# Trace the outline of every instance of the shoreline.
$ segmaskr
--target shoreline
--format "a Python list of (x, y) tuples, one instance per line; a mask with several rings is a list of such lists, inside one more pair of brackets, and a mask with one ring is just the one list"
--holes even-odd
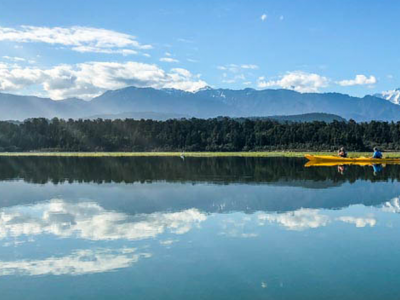
[[(271, 152), (184, 152), (186, 153), (178, 152), (0, 152), (0, 157), (181, 157), (183, 153), (183, 157), (292, 157), (303, 158), (305, 154), (318, 155), (336, 155), (336, 152), (312, 152), (314, 151), (306, 152), (284, 151), (273, 151)], [(363, 156), (368, 157), (372, 156), (372, 152), (349, 152), (348, 157), (359, 157)], [(383, 156), (392, 158), (396, 157), (400, 157), (400, 152), (385, 152)]]

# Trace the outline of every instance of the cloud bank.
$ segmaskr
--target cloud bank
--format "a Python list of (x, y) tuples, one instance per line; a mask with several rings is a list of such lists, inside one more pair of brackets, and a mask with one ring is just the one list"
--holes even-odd
[(347, 86), (366, 85), (372, 85), (377, 83), (377, 80), (374, 75), (373, 77), (372, 75), (368, 78), (367, 76), (363, 75), (356, 75), (355, 79), (346, 80), (338, 81), (337, 83), (342, 86)]
[(60, 65), (47, 69), (9, 65), (0, 63), (0, 91), (16, 91), (40, 84), (45, 93), (53, 99), (63, 99), (71, 97), (77, 97), (85, 99), (90, 99), (108, 90), (123, 88), (129, 86), (161, 88), (173, 88), (192, 92), (207, 86), (207, 82), (200, 80), (200, 76), (191, 74), (188, 70), (180, 68), (173, 68), (167, 72), (156, 65), (130, 61), (122, 63), (110, 62), (90, 62), (73, 65)]
[(0, 41), (9, 41), (19, 43), (43, 43), (53, 45), (58, 45), (67, 47), (74, 51), (83, 53), (89, 52), (113, 54), (117, 53), (125, 55), (136, 54), (138, 50), (145, 50), (152, 49), (151, 45), (138, 43), (135, 36), (115, 31), (99, 28), (77, 26), (69, 27), (48, 27), (26, 26), (21, 26), (17, 28), (0, 27)]
[(320, 88), (328, 87), (329, 80), (328, 78), (314, 73), (309, 73), (301, 71), (295, 71), (291, 72), (288, 72), (277, 80), (266, 81), (264, 77), (259, 77), (258, 82), (258, 88), (274, 87), (278, 87), (286, 89), (294, 90), (301, 93), (310, 92), (318, 92)]

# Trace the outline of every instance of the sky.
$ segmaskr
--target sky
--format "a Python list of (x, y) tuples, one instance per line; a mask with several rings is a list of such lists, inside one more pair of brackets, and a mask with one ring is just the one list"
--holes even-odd
[(299, 92), (337, 92), (360, 96), (400, 88), (400, 1), (394, 0), (258, 0), (235, 1), (231, 0), (170, 0), (125, 1), (63, 0), (0, 0), (0, 92), (35, 95), (52, 98), (56, 100), (77, 97), (88, 100), (108, 90), (130, 86), (180, 89), (192, 92), (205, 87), (237, 89), (252, 88), (256, 89), (277, 88), (293, 89)]

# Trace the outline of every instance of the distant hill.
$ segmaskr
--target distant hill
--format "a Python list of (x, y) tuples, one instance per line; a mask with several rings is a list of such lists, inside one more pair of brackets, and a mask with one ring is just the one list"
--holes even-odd
[(248, 119), (255, 120), (274, 120), (280, 122), (306, 122), (321, 121), (325, 122), (330, 123), (336, 120), (337, 121), (345, 121), (347, 120), (337, 115), (324, 113), (306, 113), (308, 114), (290, 115), (261, 117), (251, 117)]
[[(143, 119), (147, 120), (149, 119), (154, 120), (163, 121), (171, 119), (181, 119), (185, 118), (188, 119), (193, 118), (188, 115), (168, 113), (142, 112), (128, 112), (128, 113), (96, 115), (88, 117), (85, 117), (85, 119), (108, 119), (112, 120), (121, 119), (133, 119), (138, 120)], [(322, 113), (311, 113), (307, 114), (294, 115), (282, 116), (276, 116), (256, 117), (236, 118), (234, 119), (241, 120), (249, 119), (254, 120), (275, 120), (279, 122), (304, 122), (323, 121), (329, 123), (335, 121), (345, 121), (347, 120), (337, 115)]]
[(117, 118), (139, 115), (148, 112), (154, 116), (163, 119), (170, 116), (188, 116), (200, 118), (207, 118), (225, 116), (236, 118), (245, 117), (289, 116), (296, 115), (312, 114), (316, 112), (339, 116), (358, 121), (380, 120), (389, 121), (400, 121), (400, 106), (384, 99), (374, 96), (367, 96), (360, 98), (338, 93), (300, 93), (289, 90), (277, 89), (257, 90), (251, 89), (237, 90), (205, 88), (194, 93), (171, 89), (161, 89), (129, 87), (122, 89), (104, 92), (106, 93), (89, 101), (85, 101), (78, 99), (69, 99), (60, 101), (30, 96), (19, 96), (0, 93), (0, 120), (22, 120), (33, 117), (88, 118), (103, 116), (114, 119), (113, 115), (119, 115)]
[(190, 118), (190, 116), (181, 114), (167, 113), (144, 112), (125, 112), (127, 113), (111, 114), (102, 114), (86, 117), (84, 118), (89, 119), (99, 119), (97, 118), (114, 120), (119, 119), (133, 119), (138, 120), (143, 119), (147, 120), (149, 119), (153, 120), (164, 121), (170, 119), (175, 119)]

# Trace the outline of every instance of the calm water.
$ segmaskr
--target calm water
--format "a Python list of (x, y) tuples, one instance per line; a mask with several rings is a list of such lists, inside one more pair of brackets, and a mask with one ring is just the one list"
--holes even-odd
[(371, 167), (348, 167), (342, 175), (336, 167), (304, 168), (304, 159), (267, 159), (237, 158), (197, 159), (159, 158), (0, 158), (0, 287), (1, 299), (270, 299), (400, 299), (400, 184), (400, 166), (388, 166), (376, 174)]

